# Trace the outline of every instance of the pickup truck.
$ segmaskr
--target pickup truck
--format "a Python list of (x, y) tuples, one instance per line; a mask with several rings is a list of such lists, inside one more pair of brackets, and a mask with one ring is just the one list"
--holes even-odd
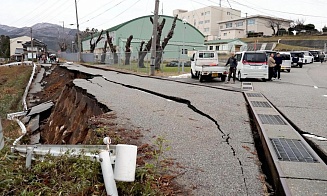
[(218, 53), (215, 51), (208, 51), (205, 50), (201, 51), (196, 51), (191, 59), (191, 77), (194, 78), (198, 78), (199, 82), (203, 82), (205, 80), (211, 80), (214, 78), (219, 78), (222, 80), (220, 81), (225, 81), (228, 74), (228, 69), (227, 67), (223, 65), (219, 65), (218, 60)]

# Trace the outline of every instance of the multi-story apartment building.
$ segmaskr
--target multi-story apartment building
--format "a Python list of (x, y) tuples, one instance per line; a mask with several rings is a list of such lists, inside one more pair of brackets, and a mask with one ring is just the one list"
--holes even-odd
[(223, 21), (236, 19), (241, 18), (241, 12), (242, 11), (229, 8), (225, 8), (216, 6), (210, 6), (202, 8), (196, 10), (190, 11), (179, 9), (173, 10), (173, 14), (175, 17), (178, 13), (178, 18), (185, 21), (190, 24), (197, 28), (197, 29), (205, 35), (205, 39), (208, 40), (212, 40), (217, 39), (219, 31), (219, 29), (218, 22)]
[[(232, 19), (218, 22), (219, 26), (219, 31), (218, 35), (219, 39), (228, 39), (243, 38), (247, 37), (247, 32), (252, 33), (258, 33), (262, 35), (263, 36), (272, 36), (273, 32), (272, 28), (270, 26), (271, 23), (278, 24), (280, 29), (283, 28), (287, 30), (290, 26), (291, 21), (293, 20), (288, 20), (286, 19), (260, 15), (254, 15), (246, 18)], [(275, 30), (277, 31), (277, 29), (275, 26)]]

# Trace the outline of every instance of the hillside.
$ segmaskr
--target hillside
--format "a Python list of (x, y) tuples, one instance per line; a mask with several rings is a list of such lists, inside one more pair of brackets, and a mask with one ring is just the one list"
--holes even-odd
[(66, 43), (69, 45), (70, 42), (74, 40), (75, 35), (77, 31), (76, 29), (65, 28), (63, 32), (63, 30), (62, 26), (48, 23), (39, 23), (32, 26), (32, 27), (24, 27), (20, 28), (12, 27), (4, 25), (0, 25), (0, 35), (6, 35), (12, 38), (23, 36), (31, 36), (31, 28), (32, 28), (33, 32), (33, 37), (43, 42), (48, 45), (48, 50), (52, 50), (56, 51), (60, 49), (59, 48), (58, 42), (64, 37), (66, 39)]

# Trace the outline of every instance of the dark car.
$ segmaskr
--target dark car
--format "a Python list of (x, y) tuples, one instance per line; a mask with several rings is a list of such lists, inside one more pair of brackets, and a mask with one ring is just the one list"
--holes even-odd
[(184, 66), (187, 67), (191, 67), (191, 61), (186, 61), (185, 63), (184, 61)]
[(320, 61), (319, 56), (322, 52), (323, 51), (317, 50), (311, 50), (309, 51), (314, 57), (314, 61), (316, 62)]
[(166, 67), (177, 67), (179, 63), (179, 61), (170, 61), (172, 62), (168, 62), (166, 65)]
[(303, 57), (304, 57), (302, 52), (290, 52), (291, 56), (292, 63), (290, 64), (293, 66), (299, 66), (301, 69), (303, 66)]

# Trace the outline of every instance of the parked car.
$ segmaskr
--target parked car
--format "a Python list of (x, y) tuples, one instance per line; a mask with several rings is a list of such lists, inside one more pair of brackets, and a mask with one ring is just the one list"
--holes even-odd
[(302, 57), (304, 57), (302, 52), (297, 52), (291, 51), (293, 52), (290, 52), (292, 60), (291, 64), (293, 65), (291, 66), (300, 66), (298, 67), (302, 68), (304, 63), (303, 62), (304, 58)]
[(166, 67), (178, 67), (179, 61), (175, 60), (174, 61), (168, 62), (166, 65)]
[(191, 61), (186, 61), (184, 64), (185, 67), (191, 67)]
[(303, 54), (303, 61), (305, 64), (309, 63), (313, 63), (314, 61), (314, 56), (308, 51), (301, 51)]
[(246, 51), (244, 52), (237, 52), (236, 54), (236, 58), (238, 62), (237, 70), (236, 74), (239, 81), (241, 81), (246, 78), (256, 78), (261, 79), (264, 81), (268, 79), (268, 74), (267, 55), (266, 51)]
[(191, 60), (191, 77), (194, 78), (198, 78), (199, 82), (203, 82), (205, 80), (211, 80), (214, 78), (219, 78), (222, 80), (220, 81), (225, 81), (226, 78), (228, 74), (228, 67), (223, 64), (219, 64), (218, 57), (218, 53), (217, 51), (205, 50), (201, 50), (195, 52), (190, 60)]
[(281, 72), (282, 71), (286, 71), (290, 72), (291, 70), (291, 62), (292, 64), (291, 56), (290, 52), (280, 52), (280, 54), (282, 58)]
[(323, 52), (319, 50), (311, 50), (309, 51), (314, 57), (314, 61), (316, 62), (321, 61), (319, 59), (319, 55)]

